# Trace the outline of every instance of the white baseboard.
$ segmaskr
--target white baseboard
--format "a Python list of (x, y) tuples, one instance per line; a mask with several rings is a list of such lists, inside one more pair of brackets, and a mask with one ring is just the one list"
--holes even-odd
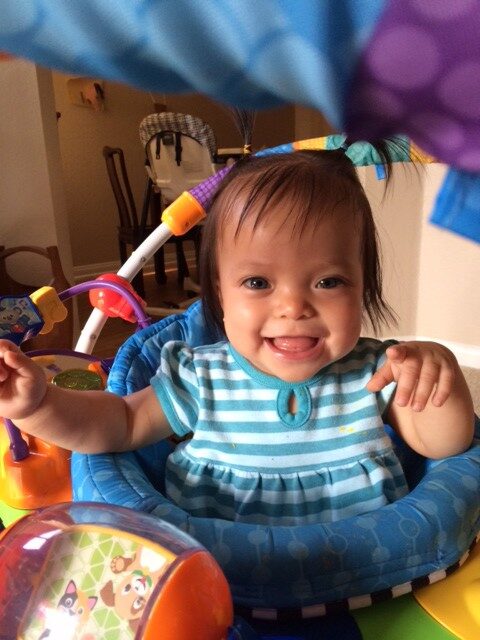
[(73, 270), (74, 280), (76, 284), (87, 280), (94, 279), (103, 273), (116, 273), (120, 266), (118, 262), (114, 261), (115, 262), (110, 262), (98, 263), (74, 266)]
[(444, 340), (436, 338), (421, 336), (395, 336), (395, 339), (402, 341), (412, 340), (431, 341), (437, 342), (443, 345), (452, 351), (455, 355), (460, 365), (466, 367), (477, 369), (480, 369), (480, 347), (476, 345), (473, 345)]
[[(116, 273), (120, 267), (119, 261), (112, 261), (108, 262), (73, 266), (73, 274), (75, 283), (83, 282), (87, 280), (94, 279), (98, 276), (105, 273)], [(176, 258), (175, 254), (167, 250), (165, 253), (165, 268), (167, 271), (176, 269)], [(195, 262), (194, 250), (185, 250), (185, 256), (188, 264), (192, 266)], [(144, 273), (153, 273), (154, 269), (153, 259), (149, 259), (144, 268)]]

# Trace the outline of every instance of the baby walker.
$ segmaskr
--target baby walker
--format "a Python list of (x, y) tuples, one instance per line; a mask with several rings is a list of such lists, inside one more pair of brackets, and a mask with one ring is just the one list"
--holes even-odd
[[(0, 537), (0, 639), (60, 638), (84, 639), (148, 638), (224, 640), (346, 638), (371, 640), (381, 638), (477, 639), (480, 632), (478, 608), (480, 558), (476, 542), (480, 525), (480, 446), (477, 442), (464, 454), (433, 463), (403, 451), (403, 463), (412, 490), (404, 499), (371, 513), (328, 524), (286, 527), (266, 527), (189, 516), (162, 496), (164, 463), (172, 445), (164, 441), (138, 451), (111, 455), (72, 454), (72, 486), (67, 452), (22, 434), (8, 420), (0, 441), (1, 500), (18, 509), (45, 507), (11, 525)], [(64, 293), (11, 300), (13, 327), (6, 335), (17, 343), (63, 316), (61, 301), (88, 289), (95, 307), (82, 332), (74, 352), (33, 352), (53, 382), (77, 388), (102, 388), (109, 371), (108, 389), (122, 395), (147, 385), (161, 347), (168, 339), (183, 339), (193, 346), (219, 339), (203, 323), (200, 303), (195, 303), (187, 311), (150, 326), (141, 302), (127, 283), (171, 234), (183, 234), (203, 217), (214, 190), (228, 170), (228, 166), (182, 196), (163, 212), (162, 223), (132, 255), (116, 275), (73, 287)], [(90, 355), (108, 314), (136, 320), (141, 329), (122, 346), (114, 362), (100, 362)], [(346, 142), (344, 136), (328, 136), (260, 152), (273, 153), (303, 149), (338, 148)], [(357, 143), (345, 151), (355, 155), (357, 166), (381, 163), (369, 144)], [(411, 161), (411, 145), (406, 154), (398, 150), (396, 161)], [(13, 511), (1, 511), (5, 521), (14, 519)]]

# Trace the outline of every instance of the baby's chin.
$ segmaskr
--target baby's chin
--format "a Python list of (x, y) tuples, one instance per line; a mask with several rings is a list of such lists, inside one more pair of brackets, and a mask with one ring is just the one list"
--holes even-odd
[(302, 362), (298, 361), (281, 358), (274, 358), (273, 361), (265, 362), (264, 367), (256, 365), (258, 368), (268, 374), (288, 383), (297, 383), (306, 382), (334, 363), (340, 360), (351, 352), (355, 345), (353, 345), (333, 353), (328, 348), (324, 346), (321, 357)]
[(320, 368), (319, 368), (306, 372), (300, 372), (296, 373), (292, 372), (282, 372), (271, 374), (285, 382), (290, 383), (300, 383), (308, 381), (320, 371)]
[(271, 376), (279, 379), (287, 383), (299, 383), (308, 381), (318, 373), (325, 365), (319, 364), (308, 366), (304, 364), (303, 366), (275, 366), (274, 362), (271, 366), (256, 366), (259, 370)]

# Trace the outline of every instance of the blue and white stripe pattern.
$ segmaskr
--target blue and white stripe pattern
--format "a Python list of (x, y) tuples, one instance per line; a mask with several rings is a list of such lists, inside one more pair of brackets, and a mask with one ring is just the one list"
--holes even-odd
[[(393, 342), (384, 343), (371, 339), (360, 339), (353, 352), (322, 370), (309, 381), (289, 383), (259, 372), (226, 342), (193, 349), (180, 342), (168, 342), (163, 348), (160, 366), (151, 383), (176, 435), (193, 434), (193, 438), (177, 447), (167, 463), (166, 485), (169, 497), (181, 507), (195, 516), (216, 517), (248, 523), (286, 525), (329, 522), (376, 509), (405, 495), (407, 487), (402, 469), (384, 429), (382, 415), (393, 392), (394, 384), (375, 395), (367, 391), (365, 385), (383, 360), (385, 348)], [(289, 396), (296, 396), (297, 413), (289, 414)]]

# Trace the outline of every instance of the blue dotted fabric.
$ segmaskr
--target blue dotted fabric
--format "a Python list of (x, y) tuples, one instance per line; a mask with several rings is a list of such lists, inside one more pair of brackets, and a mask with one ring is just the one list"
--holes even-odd
[(353, 70), (383, 8), (385, 0), (295, 0), (269, 0), (265, 3), (254, 0), (146, 0), (83, 0), (79, 3), (44, 0), (1, 0), (0, 48), (35, 61), (47, 67), (82, 75), (99, 75), (104, 78), (125, 82), (146, 90), (179, 93), (197, 91), (237, 106), (250, 107), (268, 107), (295, 100), (300, 103), (314, 105), (321, 109), (334, 125), (340, 125), (339, 117)]
[[(236, 604), (247, 607), (297, 608), (371, 593), (405, 583), (456, 563), (468, 549), (480, 528), (480, 441), (462, 455), (428, 465), (428, 471), (406, 498), (369, 514), (343, 520), (330, 524), (284, 527), (269, 527), (234, 523), (218, 519), (193, 518), (162, 496), (165, 459), (171, 448), (165, 441), (136, 452), (110, 455), (72, 455), (72, 474), (75, 500), (113, 503), (152, 513), (186, 531), (204, 545), (216, 558), (226, 575)], [(144, 387), (156, 369), (161, 347), (169, 339), (187, 340), (192, 346), (214, 341), (219, 337), (204, 327), (200, 304), (196, 303), (185, 314), (170, 317), (132, 336), (121, 349), (114, 363), (109, 382), (111, 391), (122, 394)], [(418, 467), (406, 458), (405, 467), (411, 478)], [(480, 439), (480, 420), (477, 424), (477, 435)]]
[[(218, 101), (245, 108), (266, 108), (285, 103), (303, 104), (320, 110), (335, 129), (348, 132), (353, 138), (370, 140), (400, 133), (407, 134), (429, 153), (455, 169), (456, 189), (467, 198), (472, 192), (469, 170), (480, 183), (479, 109), (479, 86), (477, 81), (480, 68), (478, 33), (480, 14), (475, 0), (425, 2), (421, 0), (249, 0), (83, 0), (79, 2), (53, 2), (49, 0), (0, 0), (0, 49), (63, 72), (123, 82), (145, 90), (166, 93), (199, 92)], [(480, 242), (478, 223), (480, 209), (469, 210), (457, 199), (455, 212), (438, 203), (435, 223)]]

